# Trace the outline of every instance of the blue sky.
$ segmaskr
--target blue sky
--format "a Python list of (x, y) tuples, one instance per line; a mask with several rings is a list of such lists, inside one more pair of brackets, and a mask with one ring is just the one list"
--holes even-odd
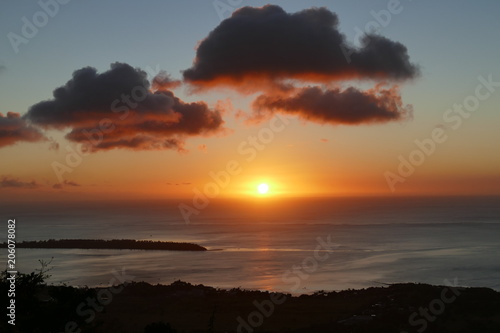
[[(10, 32), (21, 34), (22, 16), (29, 18), (41, 9), (36, 1), (9, 1), (3, 3), (0, 15), (0, 30), (4, 35), (0, 43), (0, 63), (6, 67), (1, 79), (2, 108), (22, 112), (41, 99), (50, 98), (53, 88), (65, 82), (74, 70), (86, 66), (93, 66), (101, 70), (106, 70), (111, 62), (122, 61), (138, 67), (159, 66), (179, 78), (180, 71), (190, 66), (195, 54), (196, 43), (204, 38), (220, 21), (213, 1), (73, 1), (59, 7), (59, 12), (26, 44), (20, 44), (18, 55), (14, 51), (6, 35)], [(406, 1), (400, 3), (401, 13), (392, 16), (388, 25), (380, 30), (383, 35), (406, 45), (413, 60), (422, 66), (422, 78), (416, 84), (421, 88), (414, 93), (438, 90), (452, 98), (466, 92), (477, 75), (483, 73), (498, 73), (497, 59), (500, 50), (496, 40), (500, 25), (496, 16), (500, 8), (500, 4), (495, 1), (443, 1), (437, 2), (420, 0)], [(324, 6), (339, 14), (341, 31), (352, 41), (357, 27), (363, 30), (366, 23), (375, 20), (370, 11), (378, 12), (387, 8), (389, 1), (272, 1), (290, 12), (314, 6)], [(241, 5), (261, 6), (269, 2), (263, 1), (240, 1)]]

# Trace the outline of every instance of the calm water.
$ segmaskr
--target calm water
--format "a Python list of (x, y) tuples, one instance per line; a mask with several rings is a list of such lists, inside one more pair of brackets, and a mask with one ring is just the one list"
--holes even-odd
[[(50, 281), (54, 283), (64, 282), (72, 285), (107, 285), (113, 277), (113, 270), (124, 271), (136, 280), (167, 284), (179, 279), (193, 283), (227, 288), (237, 287), (297, 292), (310, 292), (316, 290), (334, 290), (372, 286), (379, 283), (416, 282), (443, 284), (445, 279), (467, 286), (484, 286), (500, 290), (500, 197), (463, 198), (362, 198), (289, 200), (281, 202), (237, 202), (227, 201), (213, 202), (187, 225), (179, 213), (176, 201), (89, 203), (60, 204), (56, 203), (34, 203), (19, 205), (1, 205), (2, 219), (16, 217), (18, 240), (29, 240), (75, 238), (118, 238), (184, 241), (197, 243), (208, 248), (207, 252), (134, 251), (126, 250), (62, 250), (18, 249), (18, 270), (27, 272), (39, 267), (38, 259), (47, 260), (54, 256)], [(320, 252), (314, 250), (320, 245), (319, 239), (332, 245)], [(6, 253), (4, 249), (0, 263), (5, 266)], [(5, 240), (6, 230), (0, 230), (0, 236)]]

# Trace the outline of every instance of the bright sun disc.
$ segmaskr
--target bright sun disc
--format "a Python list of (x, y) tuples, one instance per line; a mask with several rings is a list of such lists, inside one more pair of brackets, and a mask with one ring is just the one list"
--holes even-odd
[(267, 184), (263, 183), (263, 184), (258, 185), (258, 192), (261, 194), (266, 194), (269, 190), (269, 186)]

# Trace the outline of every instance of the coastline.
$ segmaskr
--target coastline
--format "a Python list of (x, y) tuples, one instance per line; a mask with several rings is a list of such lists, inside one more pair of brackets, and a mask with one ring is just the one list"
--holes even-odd
[[(62, 239), (58, 240), (50, 239), (51, 240), (31, 241), (23, 241), (16, 244), (16, 248), (28, 248), (51, 249), (105, 249), (128, 250), (155, 250), (178, 251), (207, 251), (207, 248), (204, 247), (197, 244), (181, 242), (153, 241), (126, 239), (114, 239), (110, 240), (96, 239)], [(0, 248), (7, 248), (7, 243), (5, 242), (0, 244)]]

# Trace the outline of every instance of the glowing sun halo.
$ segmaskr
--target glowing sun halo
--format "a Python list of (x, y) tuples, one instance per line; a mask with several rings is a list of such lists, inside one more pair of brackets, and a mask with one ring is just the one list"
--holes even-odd
[(268, 193), (269, 189), (269, 186), (267, 184), (263, 183), (259, 185), (258, 185), (257, 189), (260, 194), (264, 194)]

